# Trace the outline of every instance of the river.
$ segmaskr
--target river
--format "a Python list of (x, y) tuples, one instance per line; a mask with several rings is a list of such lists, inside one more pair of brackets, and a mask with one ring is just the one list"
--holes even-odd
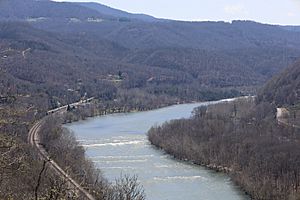
[(139, 180), (145, 189), (147, 199), (152, 200), (237, 200), (241, 200), (248, 199), (238, 187), (234, 185), (229, 177), (225, 174), (212, 171), (203, 167), (176, 160), (162, 151), (155, 148), (149, 144), (146, 134), (150, 127), (173, 119), (186, 118), (190, 117), (192, 110), (196, 107), (216, 102), (209, 103), (198, 103), (177, 105), (151, 111), (123, 114), (114, 114), (92, 118), (82, 121), (66, 125), (66, 127), (74, 132), (78, 140), (86, 149), (86, 154), (103, 172), (105, 177), (112, 181), (124, 174), (137, 175)]

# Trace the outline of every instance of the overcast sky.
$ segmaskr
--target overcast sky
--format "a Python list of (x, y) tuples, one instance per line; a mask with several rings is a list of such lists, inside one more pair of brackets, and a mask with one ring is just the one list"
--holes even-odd
[[(63, 0), (64, 1), (84, 1), (88, 2), (92, 1), (104, 4), (114, 8), (116, 8), (134, 13), (142, 13), (151, 15), (159, 18), (163, 18), (179, 20), (198, 21), (230, 21), (238, 19), (245, 20), (252, 20), (264, 23), (288, 25), (300, 25), (300, 0)], [(58, 1), (63, 1), (61, 0), (55, 0)]]

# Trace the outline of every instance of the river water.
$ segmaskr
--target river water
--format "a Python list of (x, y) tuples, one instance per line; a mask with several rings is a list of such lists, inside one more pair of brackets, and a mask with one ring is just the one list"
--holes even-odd
[(125, 114), (115, 114), (97, 117), (67, 125), (65, 126), (74, 132), (78, 140), (86, 149), (86, 154), (104, 173), (105, 177), (112, 181), (124, 174), (137, 175), (139, 180), (144, 187), (148, 200), (241, 200), (248, 199), (241, 191), (238, 187), (234, 185), (228, 176), (222, 173), (217, 173), (208, 169), (174, 159), (160, 150), (158, 150), (149, 144), (146, 134), (150, 127), (173, 119), (186, 118), (190, 117), (193, 109), (199, 106), (216, 102), (202, 103), (176, 105), (151, 111)]

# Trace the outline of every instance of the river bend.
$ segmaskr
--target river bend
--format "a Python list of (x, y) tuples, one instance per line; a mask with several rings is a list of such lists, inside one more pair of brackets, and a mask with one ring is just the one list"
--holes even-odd
[(78, 140), (86, 149), (86, 154), (104, 173), (105, 177), (112, 181), (121, 174), (136, 174), (144, 187), (148, 200), (243, 200), (247, 198), (238, 187), (233, 184), (229, 177), (225, 174), (215, 172), (202, 167), (177, 160), (150, 145), (147, 140), (146, 133), (151, 126), (160, 124), (173, 119), (186, 118), (190, 117), (193, 109), (199, 106), (216, 102), (200, 103), (176, 105), (151, 111), (123, 114), (114, 114), (92, 118), (82, 121), (66, 125), (66, 127), (74, 132)]

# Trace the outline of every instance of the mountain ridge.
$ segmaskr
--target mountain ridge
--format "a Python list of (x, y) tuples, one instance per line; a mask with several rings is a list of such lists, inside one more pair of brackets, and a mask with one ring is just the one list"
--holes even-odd
[(94, 2), (74, 2), (74, 4), (78, 4), (85, 7), (95, 10), (103, 14), (114, 16), (122, 18), (134, 19), (139, 20), (150, 22), (160, 21), (160, 19), (158, 19), (152, 16), (144, 14), (135, 13), (131, 13), (117, 9), (107, 6), (106, 5)]

